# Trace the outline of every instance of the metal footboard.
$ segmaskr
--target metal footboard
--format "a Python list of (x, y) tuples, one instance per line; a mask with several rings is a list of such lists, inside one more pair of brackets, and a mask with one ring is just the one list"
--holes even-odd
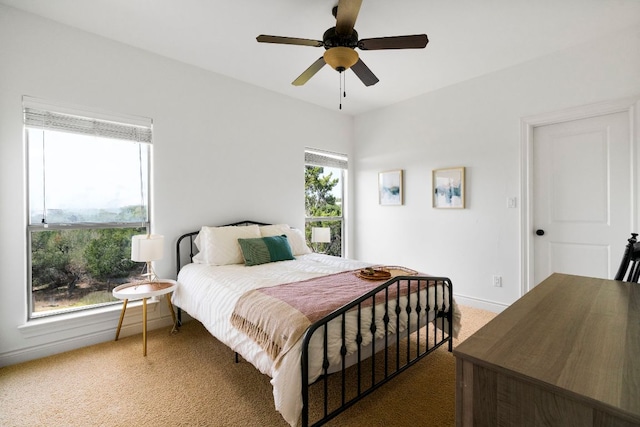
[[(446, 277), (398, 276), (388, 281), (311, 325), (303, 336), (302, 353), (302, 397), (303, 401), (302, 426), (319, 426), (330, 420), (393, 378), (442, 345), (448, 342), (448, 351), (452, 352), (453, 322), (452, 282)], [(318, 380), (310, 384), (310, 358), (314, 356), (310, 346), (314, 333), (322, 334), (322, 371)], [(336, 357), (329, 354), (329, 329), (339, 328), (341, 337), (339, 370), (332, 369), (330, 359)], [(356, 317), (357, 330), (355, 337), (355, 363), (349, 367), (347, 362), (347, 345), (353, 346), (354, 342), (348, 342), (346, 330), (347, 316)], [(362, 344), (366, 334), (370, 334), (371, 342), (366, 351)], [(401, 323), (406, 314), (406, 329), (401, 333)], [(312, 387), (314, 392), (313, 399), (309, 399)], [(410, 320), (415, 318), (415, 325)], [(426, 296), (423, 301), (422, 293)]]

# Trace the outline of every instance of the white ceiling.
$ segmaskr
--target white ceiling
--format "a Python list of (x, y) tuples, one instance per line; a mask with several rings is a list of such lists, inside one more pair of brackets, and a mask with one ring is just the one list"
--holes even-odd
[[(347, 98), (343, 102), (343, 114), (358, 114), (520, 63), (640, 24), (640, 0), (364, 0), (355, 27), (361, 38), (427, 33), (430, 41), (424, 50), (359, 51), (360, 57), (381, 81), (377, 85), (365, 87), (350, 70), (346, 75)], [(331, 10), (338, 0), (0, 0), (0, 3), (39, 15), (93, 33), (277, 92), (337, 111), (339, 100), (339, 74), (326, 65), (305, 86), (295, 87), (290, 83), (324, 52), (324, 48), (257, 43), (255, 37), (262, 34), (321, 40), (325, 30), (335, 25)]]

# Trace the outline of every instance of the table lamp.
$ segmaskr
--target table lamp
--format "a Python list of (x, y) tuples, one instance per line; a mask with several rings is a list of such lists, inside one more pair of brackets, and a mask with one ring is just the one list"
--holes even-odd
[(160, 260), (163, 256), (163, 252), (164, 236), (158, 235), (147, 234), (145, 235), (136, 235), (132, 236), (131, 256), (131, 260), (138, 262), (146, 262), (146, 273), (141, 275), (146, 277), (145, 283), (159, 280), (152, 266), (152, 261)]
[(331, 239), (330, 228), (328, 227), (312, 227), (311, 232), (311, 242), (316, 244), (319, 243), (330, 243)]

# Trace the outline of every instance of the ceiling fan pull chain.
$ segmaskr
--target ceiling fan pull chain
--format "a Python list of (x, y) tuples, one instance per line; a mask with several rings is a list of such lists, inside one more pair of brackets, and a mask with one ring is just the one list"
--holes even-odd
[(343, 94), (343, 98), (346, 98), (346, 73), (343, 73), (343, 87), (344, 89)]
[(339, 108), (341, 111), (342, 107), (342, 97), (343, 93), (342, 84), (342, 71), (339, 71)]

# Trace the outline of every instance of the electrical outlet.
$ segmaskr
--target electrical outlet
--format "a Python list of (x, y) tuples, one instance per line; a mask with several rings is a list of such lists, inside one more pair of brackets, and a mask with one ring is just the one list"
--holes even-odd
[(502, 277), (498, 275), (494, 275), (493, 278), (493, 286), (496, 287), (502, 287)]

